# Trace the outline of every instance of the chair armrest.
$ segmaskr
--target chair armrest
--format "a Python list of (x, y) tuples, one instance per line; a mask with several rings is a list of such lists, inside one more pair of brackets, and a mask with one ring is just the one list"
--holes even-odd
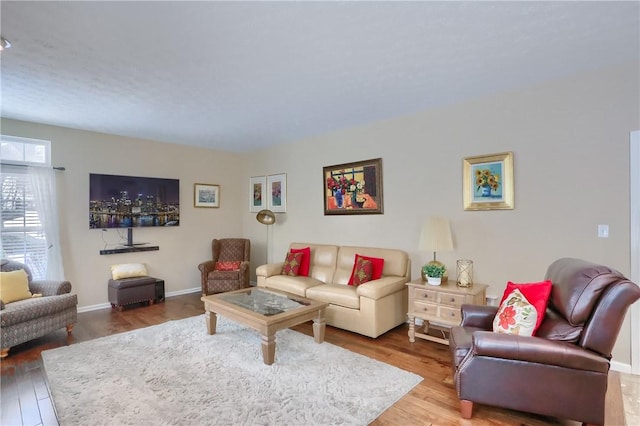
[(267, 278), (268, 277), (277, 275), (281, 275), (282, 269), (284, 262), (280, 262), (278, 263), (274, 263), (261, 265), (256, 268), (256, 275), (259, 277), (263, 277)]
[(210, 272), (214, 270), (216, 261), (211, 260), (200, 263), (198, 266), (198, 268), (205, 277)]
[(71, 292), (72, 287), (70, 282), (66, 280), (62, 281), (54, 280), (33, 280), (29, 286), (31, 293), (39, 293), (45, 296), (52, 296), (56, 295), (67, 294)]
[(463, 304), (461, 307), (461, 311), (462, 317), (461, 326), (466, 327), (471, 327), (480, 328), (486, 330), (493, 330), (493, 321), (499, 307), (482, 305)]
[(488, 331), (475, 331), (472, 336), (472, 346), (470, 351), (476, 356), (481, 356), (530, 362), (567, 368), (605, 373), (609, 371), (609, 360), (602, 356), (582, 348), (572, 343), (550, 340), (533, 336), (524, 336), (496, 333)]
[(369, 281), (356, 287), (356, 291), (358, 296), (376, 300), (396, 292), (401, 291), (406, 288), (407, 277), (390, 276), (386, 276), (379, 279), (370, 281)]

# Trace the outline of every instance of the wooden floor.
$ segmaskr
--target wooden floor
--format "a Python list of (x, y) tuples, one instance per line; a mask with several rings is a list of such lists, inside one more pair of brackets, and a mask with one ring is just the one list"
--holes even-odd
[[(422, 382), (374, 421), (372, 425), (551, 425), (577, 425), (580, 423), (533, 415), (476, 404), (472, 421), (460, 419), (458, 401), (452, 382), (448, 348), (440, 344), (417, 339), (415, 343), (408, 342), (408, 326), (404, 324), (376, 339), (362, 336), (327, 326), (325, 341), (417, 374), (424, 378)], [(64, 329), (11, 349), (8, 357), (0, 361), (1, 377), (1, 425), (58, 425), (47, 387), (40, 354), (44, 350), (183, 318), (202, 314), (204, 310), (199, 293), (169, 298), (163, 303), (126, 309), (121, 312), (108, 309), (80, 314), (72, 335), (68, 338)], [(616, 372), (611, 372), (606, 406), (607, 410), (606, 426), (624, 426), (624, 412), (619, 377)], [(312, 335), (311, 323), (306, 323), (293, 328), (299, 332)]]

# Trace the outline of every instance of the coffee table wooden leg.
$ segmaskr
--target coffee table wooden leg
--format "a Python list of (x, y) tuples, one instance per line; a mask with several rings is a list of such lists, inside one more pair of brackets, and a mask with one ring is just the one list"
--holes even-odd
[(205, 321), (207, 326), (207, 330), (209, 335), (212, 335), (216, 333), (217, 317), (216, 312), (206, 311), (205, 314)]
[(323, 343), (325, 334), (326, 324), (324, 317), (324, 310), (321, 310), (318, 315), (313, 321), (313, 329), (314, 339), (316, 343)]
[(275, 357), (276, 342), (275, 341), (275, 334), (267, 336), (262, 335), (262, 348), (263, 360), (264, 364), (268, 365), (272, 365), (274, 363)]

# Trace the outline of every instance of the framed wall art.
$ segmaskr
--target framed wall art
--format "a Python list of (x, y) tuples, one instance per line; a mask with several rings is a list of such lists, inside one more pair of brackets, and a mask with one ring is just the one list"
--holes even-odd
[(275, 213), (282, 213), (286, 212), (286, 174), (277, 174), (267, 176), (267, 183), (266, 190), (268, 203), (267, 204), (268, 209)]
[(220, 207), (220, 186), (211, 184), (196, 183), (194, 186), (194, 207), (201, 207), (216, 208)]
[(375, 214), (383, 214), (382, 158), (368, 160), (323, 167), (323, 183), (324, 215)]
[(514, 209), (513, 156), (513, 152), (505, 152), (496, 154), (468, 157), (463, 160), (463, 202), (464, 210), (485, 210)]
[(249, 200), (249, 206), (250, 212), (258, 212), (266, 208), (266, 198), (265, 194), (266, 184), (266, 178), (267, 177), (263, 176), (250, 177)]

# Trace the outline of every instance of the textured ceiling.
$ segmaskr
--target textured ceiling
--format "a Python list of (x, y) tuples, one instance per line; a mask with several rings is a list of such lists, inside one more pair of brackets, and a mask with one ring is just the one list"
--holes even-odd
[(16, 2), (3, 0), (0, 4), (1, 34), (12, 42), (12, 48), (0, 54), (1, 78), (1, 113), (3, 117), (128, 136), (242, 152), (458, 102), (462, 100), (521, 87), (640, 58), (640, 2), (180, 2)]

